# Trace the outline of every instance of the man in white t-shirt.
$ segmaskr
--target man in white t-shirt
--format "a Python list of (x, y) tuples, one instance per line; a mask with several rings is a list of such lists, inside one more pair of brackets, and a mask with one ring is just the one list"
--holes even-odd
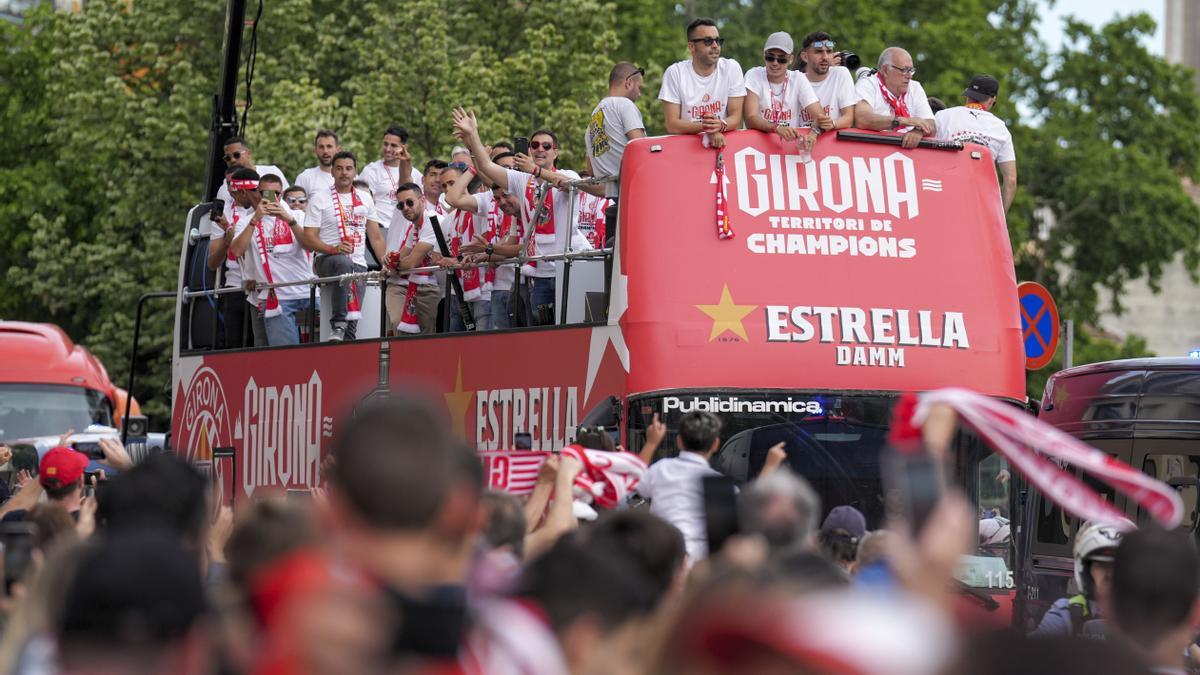
[(881, 131), (895, 131), (903, 133), (902, 147), (914, 149), (923, 137), (933, 137), (936, 132), (933, 115), (923, 88), (913, 77), (916, 71), (910, 54), (900, 47), (887, 47), (880, 55), (876, 73), (859, 80), (856, 85), (857, 102), (855, 112), (855, 123), (859, 128)]
[[(745, 73), (746, 99), (744, 107), (747, 128), (778, 134), (785, 141), (801, 140), (810, 151), (820, 131), (832, 128), (833, 120), (825, 114), (807, 78), (799, 71), (792, 70), (794, 44), (791, 36), (785, 32), (776, 32), (769, 36), (764, 46), (764, 66), (752, 68)], [(811, 131), (802, 136), (795, 130), (802, 126), (803, 115), (815, 121), (810, 127)]]
[[(233, 195), (237, 203), (238, 224), (231, 248), (243, 263), (247, 278), (255, 280), (260, 287), (251, 292), (264, 324), (264, 345), (275, 346), (299, 344), (299, 332), (295, 316), (298, 312), (311, 310), (309, 286), (291, 286), (274, 289), (262, 289), (261, 285), (308, 280), (314, 278), (308, 257), (300, 242), (302, 235), (301, 214), (288, 207), (281, 197), (281, 178), (263, 177), (257, 190), (234, 191)], [(288, 190), (301, 190), (297, 185)]]
[[(824, 114), (833, 119), (833, 129), (852, 128), (855, 124), (854, 111), (857, 100), (852, 76), (846, 68), (833, 65), (835, 43), (828, 33), (821, 31), (814, 31), (805, 36), (800, 53), (801, 67), (820, 103)], [(802, 120), (805, 124), (812, 122), (807, 112), (802, 112)]]
[[(272, 174), (281, 177), (284, 188), (289, 187), (281, 171), (277, 166), (266, 164), (255, 164), (251, 148), (244, 138), (234, 135), (223, 143), (224, 157), (227, 167), (227, 180), (222, 182), (216, 198), (223, 203), (223, 214), (214, 224), (213, 235), (209, 240), (208, 263), (209, 269), (216, 269), (224, 263), (225, 269), (223, 288), (242, 288), (244, 283), (239, 261), (227, 250), (235, 234), (230, 225), (235, 204), (228, 186), (228, 175), (240, 168), (252, 170), (259, 176)], [(243, 347), (246, 343), (244, 337), (247, 296), (240, 292), (220, 296), (219, 304), (223, 328), (222, 343), (224, 347)]]
[(400, 185), (410, 182), (420, 184), (423, 176), (413, 167), (407, 146), (409, 135), (406, 129), (397, 125), (389, 127), (384, 133), (382, 141), (382, 158), (367, 165), (360, 176), (367, 182), (375, 201), (375, 210), (368, 216), (367, 227), (368, 244), (377, 261), (382, 261), (386, 248), (386, 232), (394, 216), (396, 205), (396, 193)]
[(939, 140), (975, 143), (989, 147), (1002, 179), (1000, 187), (1005, 212), (1010, 208), (1017, 189), (1017, 172), (1015, 152), (1011, 134), (1003, 121), (991, 112), (998, 98), (999, 82), (993, 77), (986, 75), (975, 75), (963, 93), (965, 105), (946, 109), (935, 114), (936, 136)]
[(314, 142), (313, 153), (318, 161), (318, 165), (306, 169), (297, 176), (295, 183), (305, 189), (306, 193), (311, 195), (320, 191), (327, 191), (333, 186), (332, 165), (332, 157), (341, 151), (340, 144), (337, 134), (333, 131), (328, 129), (319, 129), (316, 134)]
[[(479, 137), (475, 115), (460, 108), (453, 111), (456, 133), (472, 152), (478, 172), (493, 183), (503, 186), (520, 201), (520, 222), (525, 229), (526, 255), (539, 256), (565, 251), (568, 238), (574, 243), (579, 237), (571, 196), (565, 188), (567, 181), (579, 179), (578, 174), (570, 170), (557, 169), (554, 164), (558, 156), (558, 143), (556, 135), (548, 129), (539, 129), (530, 135), (530, 156), (518, 154), (515, 158), (517, 170), (507, 169), (493, 162)], [(529, 300), (526, 304), (526, 325), (535, 325), (534, 320), (539, 314), (539, 307), (548, 306), (554, 318), (556, 267), (553, 261), (531, 261), (522, 266), (521, 274), (529, 280)], [(534, 214), (540, 211), (540, 215), (534, 223)]]
[[(400, 334), (434, 334), (437, 328), (437, 308), (441, 295), (436, 275), (427, 273), (400, 275), (395, 273), (436, 264), (442, 258), (437, 252), (437, 242), (430, 219), (437, 215), (430, 212), (420, 187), (414, 183), (407, 183), (397, 189), (397, 208), (388, 229), (383, 269), (389, 274), (385, 296), (385, 303), (391, 329)], [(412, 289), (411, 302), (409, 294), (411, 285)]]
[(746, 92), (742, 70), (737, 61), (720, 57), (723, 41), (714, 20), (705, 18), (692, 20), (687, 29), (688, 49), (692, 58), (672, 64), (664, 73), (662, 86), (658, 97), (663, 107), (666, 129), (669, 134), (705, 134), (706, 143), (717, 149), (725, 146), (724, 131), (740, 129), (743, 118), (743, 103)]
[[(334, 187), (310, 193), (308, 209), (304, 217), (303, 248), (315, 252), (314, 269), (319, 277), (330, 277), (366, 271), (365, 246), (365, 222), (374, 205), (370, 193), (352, 186), (357, 174), (357, 158), (347, 150), (334, 155), (332, 165)], [(356, 335), (357, 322), (360, 315), (365, 283), (360, 280), (346, 285), (337, 282), (324, 285), (322, 293), (328, 293), (331, 299), (330, 326), (330, 341), (353, 340)]]
[[(593, 110), (585, 136), (586, 159), (588, 171), (593, 175), (602, 178), (619, 176), (625, 147), (629, 141), (646, 136), (645, 127), (641, 114), (635, 103), (640, 98), (644, 80), (644, 70), (628, 62), (618, 62), (610, 72), (608, 94)], [(593, 193), (615, 199), (619, 196), (619, 180), (599, 186)]]

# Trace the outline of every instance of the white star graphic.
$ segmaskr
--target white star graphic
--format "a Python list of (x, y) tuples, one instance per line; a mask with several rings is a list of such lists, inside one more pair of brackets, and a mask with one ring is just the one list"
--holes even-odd
[(613, 264), (613, 280), (611, 286), (609, 315), (607, 325), (592, 328), (589, 350), (589, 357), (584, 402), (588, 401), (600, 364), (610, 342), (627, 374), (629, 372), (630, 362), (629, 353), (619, 322), (628, 307), (628, 277), (622, 271), (619, 248), (615, 248)]

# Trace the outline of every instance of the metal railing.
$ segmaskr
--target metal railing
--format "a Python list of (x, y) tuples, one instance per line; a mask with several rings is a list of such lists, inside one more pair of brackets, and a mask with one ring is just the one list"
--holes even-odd
[[(284, 288), (309, 287), (309, 306), (307, 326), (310, 344), (318, 342), (318, 305), (316, 295), (318, 286), (330, 284), (344, 285), (359, 282), (380, 286), (380, 337), (385, 337), (388, 333), (389, 324), (384, 296), (387, 282), (391, 277), (434, 273), (476, 268), (512, 266), (517, 270), (523, 265), (530, 262), (565, 262), (564, 279), (568, 278), (570, 264), (575, 261), (598, 260), (608, 260), (613, 252), (613, 248), (603, 248), (530, 256), (522, 254), (499, 262), (480, 261), (476, 262), (457, 262), (449, 267), (438, 265), (424, 266), (401, 271), (386, 272), (381, 270), (355, 272), (338, 275), (272, 283), (255, 283), (251, 290), (244, 286), (197, 290), (183, 287), (182, 300), (188, 302), (198, 299)], [(219, 321), (213, 321), (212, 349), (218, 349), (218, 333)], [(567, 286), (564, 281), (562, 323), (566, 324)], [(605, 299), (607, 304), (610, 281), (605, 277)], [(444, 311), (449, 311), (449, 300), (450, 289), (447, 285), (447, 303)]]

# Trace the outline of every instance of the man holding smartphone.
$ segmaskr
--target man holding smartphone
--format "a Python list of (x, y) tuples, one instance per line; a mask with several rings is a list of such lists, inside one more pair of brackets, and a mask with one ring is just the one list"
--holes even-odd
[[(280, 196), (282, 185), (279, 177), (267, 176), (260, 181), (258, 190), (248, 189), (234, 191), (234, 197), (237, 203), (235, 237), (230, 249), (244, 261), (245, 276), (261, 285), (308, 280), (314, 278), (306, 253), (300, 242), (303, 233), (298, 214), (285, 205)], [(299, 332), (295, 316), (299, 312), (311, 309), (310, 289), (306, 286), (289, 286), (276, 289), (251, 289), (251, 303), (258, 307), (266, 345), (273, 346), (299, 344)]]

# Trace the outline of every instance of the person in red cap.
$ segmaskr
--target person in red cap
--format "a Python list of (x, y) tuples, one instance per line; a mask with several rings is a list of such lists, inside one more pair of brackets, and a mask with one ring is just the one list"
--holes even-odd
[[(40, 460), (38, 480), (45, 492), (49, 501), (60, 504), (76, 520), (82, 505), (83, 497), (82, 489), (85, 469), (89, 463), (88, 457), (70, 447), (58, 446), (47, 452)], [(3, 515), (3, 522), (24, 521), (27, 511), (23, 509), (15, 509)]]

